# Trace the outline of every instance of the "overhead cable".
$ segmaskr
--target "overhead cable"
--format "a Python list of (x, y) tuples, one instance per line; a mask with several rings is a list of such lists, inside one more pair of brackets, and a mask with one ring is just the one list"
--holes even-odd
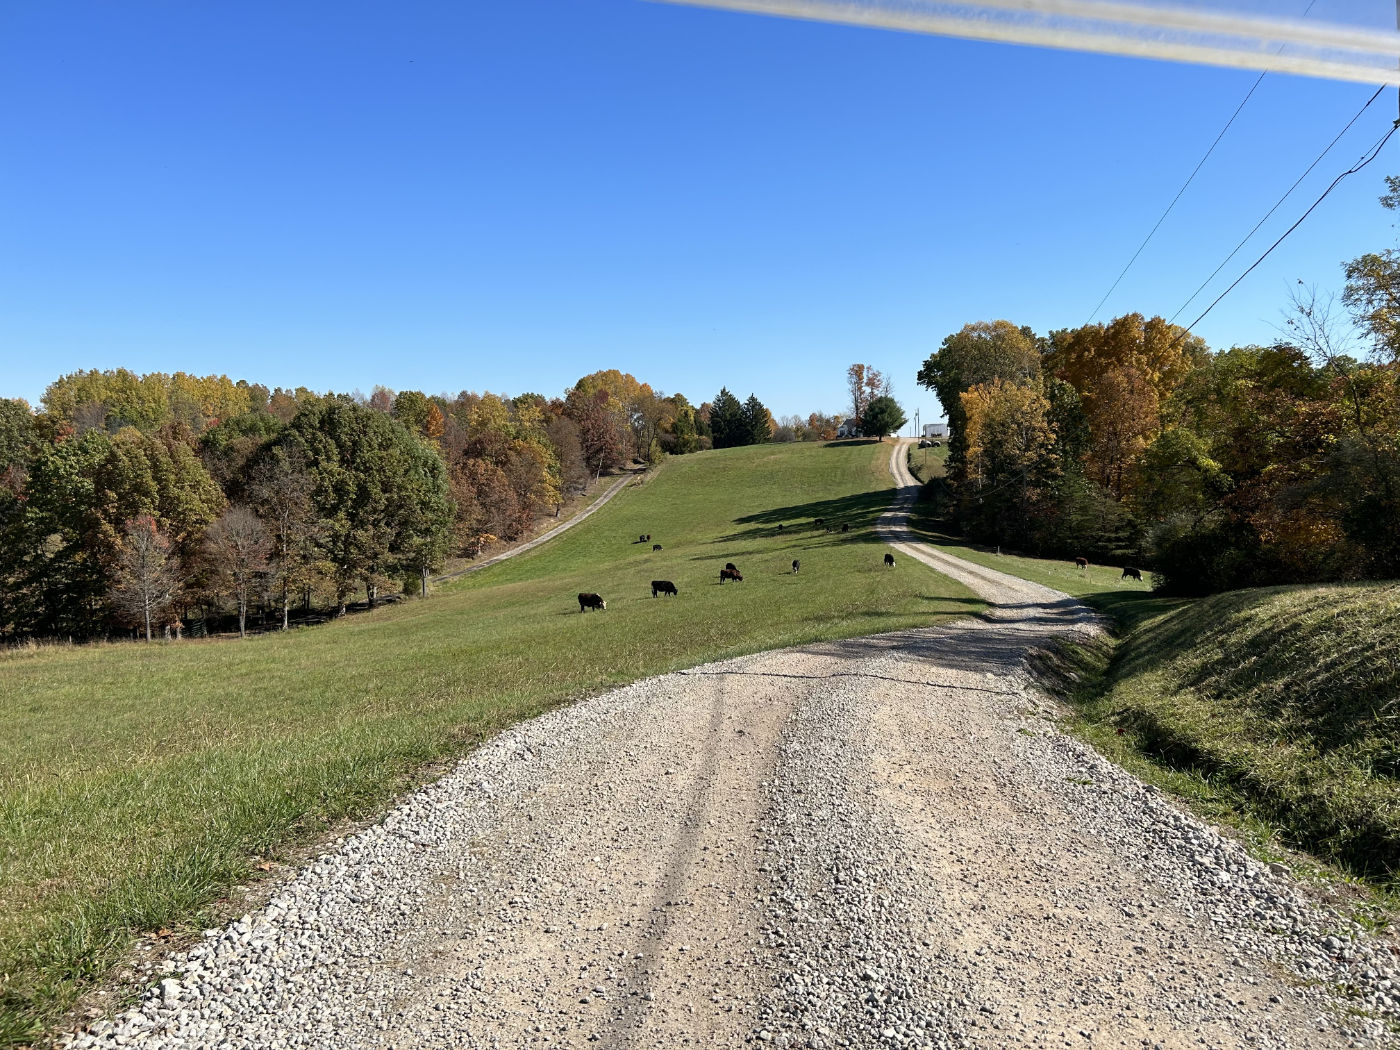
[(1379, 97), (1385, 89), (1381, 87), (1372, 96), (1290, 187), (1192, 294), (1173, 315), (1169, 323), (1174, 323), (1176, 319), (1201, 293), (1215, 278), (1264, 224), (1297, 189), (1341, 139), (1356, 123), (1364, 113)]

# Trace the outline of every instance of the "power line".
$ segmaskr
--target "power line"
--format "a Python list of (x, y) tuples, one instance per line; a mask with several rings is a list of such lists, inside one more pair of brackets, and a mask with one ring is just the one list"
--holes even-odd
[(1201, 293), (1294, 192), (1377, 99), (1385, 89), (1381, 88), (1374, 94), (1290, 187), (1205, 280), (1201, 284), (1174, 314), (1168, 323), (1174, 323), (1176, 319)]
[[(1169, 204), (1108, 290), (1094, 308), (1086, 324), (1092, 323), (1093, 319), (1119, 285), (1178, 202), (1262, 82), (1268, 74), (1267, 70), (1261, 72), (1245, 96)], [(1305, 18), (1318, 0), (1311, 0), (1300, 17)], [(1284, 50), (1281, 45), (1276, 54)]]
[(1329, 186), (1292, 226), (1287, 230), (1247, 269), (1208, 306), (1205, 311), (1183, 330), (1179, 338), (1183, 338), (1213, 310), (1217, 305), (1276, 249), (1322, 202), (1347, 177), (1358, 172), (1368, 165), (1377, 157), (1384, 146), (1400, 127), (1400, 120), (1396, 120), (1385, 134), (1362, 158), (1356, 165), (1337, 176)]

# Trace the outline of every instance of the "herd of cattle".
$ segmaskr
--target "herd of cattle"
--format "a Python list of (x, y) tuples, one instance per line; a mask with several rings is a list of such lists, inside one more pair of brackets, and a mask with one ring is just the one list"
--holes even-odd
[[(606, 601), (600, 594), (589, 592), (581, 592), (577, 595), (581, 614), (590, 610), (606, 611)], [(678, 589), (671, 580), (652, 580), (651, 587), (653, 598), (663, 595), (678, 596)], [(734, 562), (728, 562), (719, 573), (719, 583), (731, 582), (742, 582), (744, 577)], [(839, 531), (834, 525), (828, 526), (823, 518), (816, 518), (813, 523), (815, 527), (822, 528), (829, 533)], [(885, 553), (884, 564), (886, 568), (893, 568), (895, 564), (893, 554)], [(635, 542), (643, 545), (652, 542), (651, 534), (641, 534)], [(800, 559), (794, 559), (791, 564), (791, 572), (796, 575), (800, 569)], [(841, 523), (839, 532), (848, 533), (850, 528), (848, 523)], [(652, 551), (663, 550), (662, 544), (652, 543)], [(777, 532), (785, 532), (786, 526), (781, 523), (777, 526)]]
[[(582, 592), (577, 595), (581, 614), (591, 609), (606, 610), (606, 602), (598, 593)], [(652, 580), (651, 587), (653, 598), (663, 595), (678, 596), (678, 589), (671, 580)], [(719, 583), (743, 581), (743, 577), (735, 563), (729, 562), (719, 571)], [(1141, 570), (1134, 567), (1123, 567), (1121, 579), (1142, 580)], [(816, 518), (813, 524), (829, 533), (837, 531), (836, 526), (828, 526), (823, 518)], [(896, 566), (893, 554), (886, 552), (883, 557), (884, 566), (891, 569)], [(1086, 571), (1090, 564), (1085, 557), (1076, 557), (1075, 564), (1078, 569)], [(636, 542), (640, 544), (651, 543), (651, 534), (641, 534)], [(794, 559), (791, 564), (791, 573), (798, 574), (801, 561)], [(849, 525), (843, 522), (838, 529), (842, 533), (849, 533)], [(662, 544), (652, 544), (652, 551), (663, 550)], [(785, 532), (785, 525), (781, 523), (777, 526), (777, 532)]]

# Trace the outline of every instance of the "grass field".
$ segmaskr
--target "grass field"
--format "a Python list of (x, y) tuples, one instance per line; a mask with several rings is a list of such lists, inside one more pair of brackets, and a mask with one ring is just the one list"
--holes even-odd
[[(509, 724), (570, 699), (655, 673), (773, 647), (910, 627), (979, 611), (984, 605), (958, 584), (912, 563), (899, 573), (885, 573), (870, 526), (891, 499), (887, 444), (836, 443), (826, 446), (761, 446), (675, 458), (555, 542), (452, 584), (430, 598), (320, 627), (254, 639), (40, 649), (0, 656), (0, 924), (0, 1045), (25, 1042), (53, 1022), (82, 986), (105, 974), (140, 932), (190, 924), (229, 887), (252, 876), (254, 862), (324, 834), (338, 820), (370, 816), (420, 778), (428, 764), (454, 756)], [(608, 601), (607, 612), (579, 614), (578, 591), (599, 591)], [(810, 525), (816, 516), (852, 525), (850, 534), (828, 534)], [(728, 560), (740, 565), (744, 582), (719, 585), (718, 570)], [(652, 599), (651, 579), (673, 580), (680, 597)], [(632, 542), (648, 532), (664, 551)], [(794, 556), (803, 562), (800, 576), (787, 571)]]

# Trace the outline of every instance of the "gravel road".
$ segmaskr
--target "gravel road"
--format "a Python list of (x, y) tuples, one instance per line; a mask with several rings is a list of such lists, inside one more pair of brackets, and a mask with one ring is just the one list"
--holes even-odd
[[(449, 775), (407, 799), (379, 825), (342, 841), (280, 891), (265, 908), (167, 961), (169, 976), (136, 1008), (73, 1039), (75, 1047), (335, 1048), (792, 1046), (797, 1047), (1323, 1047), (1384, 1044), (1400, 1003), (1393, 952), (1274, 870), (1056, 728), (1056, 708), (1032, 683), (1027, 654), (1096, 629), (1090, 613), (1066, 596), (920, 548), (901, 526), (911, 492), (880, 523), (896, 552), (956, 575), (996, 604), (990, 615), (939, 627), (759, 654), (644, 681), (517, 726), (474, 752)], [(898, 444), (891, 467), (907, 483)]]

